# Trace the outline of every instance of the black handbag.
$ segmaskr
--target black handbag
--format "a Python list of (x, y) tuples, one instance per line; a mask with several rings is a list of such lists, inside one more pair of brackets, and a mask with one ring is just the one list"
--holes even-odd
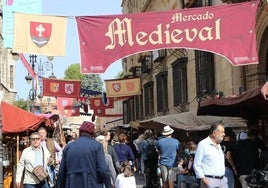
[(264, 188), (268, 187), (268, 171), (260, 170), (254, 170), (256, 169), (252, 170), (250, 174), (246, 177), (246, 179), (248, 186), (253, 187), (259, 187)]

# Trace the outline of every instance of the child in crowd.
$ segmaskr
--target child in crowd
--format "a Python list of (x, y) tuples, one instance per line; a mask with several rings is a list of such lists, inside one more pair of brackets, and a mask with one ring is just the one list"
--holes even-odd
[(188, 170), (184, 168), (184, 161), (181, 157), (178, 162), (178, 168), (177, 183), (177, 188), (186, 188), (185, 179), (185, 174), (188, 174)]
[(128, 162), (123, 162), (121, 165), (121, 172), (117, 177), (115, 183), (115, 188), (136, 188), (136, 181), (135, 179), (133, 170), (131, 166)]

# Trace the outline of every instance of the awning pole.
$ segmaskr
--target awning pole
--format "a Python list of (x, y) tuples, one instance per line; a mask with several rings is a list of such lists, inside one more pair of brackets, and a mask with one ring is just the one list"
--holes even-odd
[(17, 139), (16, 148), (16, 167), (18, 165), (19, 159), (19, 135), (17, 135)]

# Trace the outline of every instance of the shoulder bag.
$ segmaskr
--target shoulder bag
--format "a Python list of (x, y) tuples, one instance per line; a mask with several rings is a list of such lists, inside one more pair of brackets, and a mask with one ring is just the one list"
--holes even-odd
[(43, 162), (43, 166), (41, 165), (39, 165), (34, 168), (33, 169), (32, 173), (37, 177), (40, 182), (42, 182), (46, 180), (48, 176), (49, 175), (44, 167), (45, 166), (44, 159), (44, 151), (42, 146), (41, 145), (42, 151)]

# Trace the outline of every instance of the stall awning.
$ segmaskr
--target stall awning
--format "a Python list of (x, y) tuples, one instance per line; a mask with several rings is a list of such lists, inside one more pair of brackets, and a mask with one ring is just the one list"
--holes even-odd
[(47, 120), (47, 118), (45, 117), (39, 116), (12, 105), (6, 102), (2, 101), (1, 104), (2, 124), (2, 132), (5, 133), (17, 133), (27, 131), (35, 130), (39, 125)]
[(237, 117), (241, 117), (245, 119), (267, 119), (268, 115), (268, 102), (267, 98), (268, 90), (268, 81), (263, 86), (250, 90), (246, 91), (240, 95), (225, 97), (216, 97), (202, 101), (200, 103), (197, 113), (199, 115), (205, 115), (224, 116)]
[(215, 122), (219, 122), (221, 121), (225, 126), (226, 127), (244, 127), (246, 126), (246, 122), (243, 118), (230, 117), (208, 116), (198, 116), (190, 112), (185, 112), (181, 113), (173, 114), (162, 116), (156, 117), (148, 120), (140, 121), (139, 123), (141, 127), (153, 129), (157, 129), (162, 130), (163, 126), (168, 125), (176, 129), (178, 129), (188, 131), (201, 131), (209, 129), (211, 125)]

